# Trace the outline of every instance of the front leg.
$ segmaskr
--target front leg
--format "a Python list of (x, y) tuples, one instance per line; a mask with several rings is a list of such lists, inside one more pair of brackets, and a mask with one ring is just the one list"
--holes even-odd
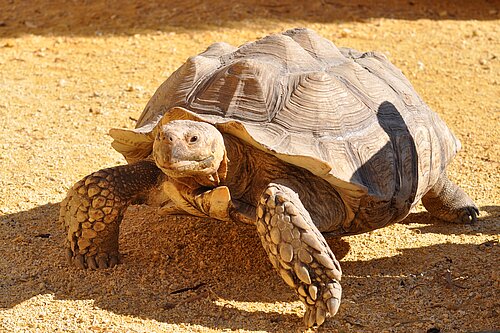
[(289, 286), (294, 288), (299, 297), (306, 307), (304, 319), (306, 326), (321, 325), (328, 315), (334, 316), (339, 308), (341, 296), (341, 287), (339, 283), (341, 276), (341, 269), (339, 264), (322, 235), (314, 224), (308, 212), (302, 204), (297, 194), (287, 186), (271, 183), (262, 195), (257, 208), (257, 229), (264, 247), (272, 264), (278, 273)]
[(158, 184), (162, 176), (162, 172), (158, 169), (153, 161), (145, 160), (132, 164), (119, 166), (100, 170), (87, 176), (75, 184), (68, 192), (67, 196), (61, 203), (60, 220), (67, 232), (67, 257), (79, 267), (92, 269), (114, 267), (119, 261), (118, 240), (120, 223), (127, 208), (131, 203), (138, 202), (147, 199), (148, 195)]

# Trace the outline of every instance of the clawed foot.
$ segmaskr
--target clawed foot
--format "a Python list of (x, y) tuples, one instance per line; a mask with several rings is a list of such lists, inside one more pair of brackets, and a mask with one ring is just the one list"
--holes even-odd
[(469, 206), (461, 209), (459, 213), (457, 213), (458, 217), (454, 222), (457, 223), (469, 224), (477, 222), (477, 218), (479, 214), (479, 210), (474, 206)]
[(479, 211), (473, 201), (462, 189), (447, 178), (446, 173), (443, 173), (437, 182), (422, 198), (422, 202), (426, 209), (434, 216), (442, 220), (449, 222), (463, 224), (468, 224), (477, 222)]
[(96, 255), (92, 255), (84, 254), (86, 255), (78, 254), (75, 255), (71, 249), (67, 247), (66, 256), (68, 262), (82, 269), (94, 269), (92, 270), (101, 269), (112, 268), (120, 263), (119, 256), (118, 254), (109, 254), (103, 253)]
[(307, 327), (323, 324), (327, 316), (336, 314), (340, 305), (341, 293), (341, 288), (340, 284), (341, 272), (340, 266), (327, 244), (325, 240), (312, 221), (309, 214), (303, 206), (297, 194), (287, 187), (279, 184), (271, 184), (262, 196), (257, 209), (257, 228), (263, 245), (273, 266), (285, 282), (296, 291), (299, 297), (306, 307), (304, 321)]
[(83, 269), (93, 269), (113, 267), (119, 263), (118, 250), (118, 228), (127, 205), (109, 190), (113, 174), (111, 170), (101, 170), (76, 183), (69, 191), (66, 199), (61, 202), (60, 220), (67, 232), (66, 255), (69, 262)]

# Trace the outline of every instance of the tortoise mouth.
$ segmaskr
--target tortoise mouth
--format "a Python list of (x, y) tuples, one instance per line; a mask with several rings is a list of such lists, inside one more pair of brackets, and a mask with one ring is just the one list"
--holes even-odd
[(179, 161), (172, 163), (167, 164), (169, 165), (164, 165), (160, 168), (175, 172), (179, 173), (192, 172), (201, 172), (211, 170), (214, 168), (214, 156), (209, 156), (203, 159), (195, 160), (187, 160)]

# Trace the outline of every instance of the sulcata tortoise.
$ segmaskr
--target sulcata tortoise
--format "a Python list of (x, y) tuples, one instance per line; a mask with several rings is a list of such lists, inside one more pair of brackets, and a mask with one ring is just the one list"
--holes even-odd
[(374, 52), (363, 53), (337, 46), (308, 29), (294, 29), (236, 47), (223, 43), (214, 44), (201, 54), (190, 58), (159, 87), (141, 115), (135, 129), (112, 129), (113, 147), (125, 157), (128, 164), (105, 169), (92, 173), (74, 185), (61, 205), (61, 221), (67, 231), (67, 256), (79, 267), (92, 269), (114, 267), (119, 261), (118, 240), (119, 226), (127, 207), (135, 202), (157, 205), (162, 214), (185, 214), (254, 224), (271, 263), (286, 284), (294, 289), (306, 308), (304, 319), (306, 326), (320, 325), (339, 308), (341, 296), (341, 268), (324, 237), (350, 235), (369, 231), (403, 220), (420, 199), (430, 214), (445, 221), (463, 223), (476, 221), (478, 210), (466, 193), (446, 177), (446, 167), (460, 148), (460, 144), (442, 120), (421, 99), (403, 74), (381, 54)]

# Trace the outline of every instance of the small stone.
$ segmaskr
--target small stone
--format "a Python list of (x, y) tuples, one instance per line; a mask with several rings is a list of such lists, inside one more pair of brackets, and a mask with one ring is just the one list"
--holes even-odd
[(293, 248), (290, 244), (286, 243), (281, 243), (279, 246), (279, 251), (281, 259), (286, 262), (291, 262), (293, 258)]
[(311, 285), (311, 279), (308, 271), (304, 264), (297, 262), (294, 267), (295, 273), (296, 273), (298, 278), (303, 282), (309, 285), (310, 283)]
[(29, 28), (37, 28), (38, 26), (38, 25), (30, 21), (24, 21), (25, 26)]
[(83, 224), (82, 222), (82, 228), (86, 228), (87, 229), (92, 228), (92, 223), (88, 222), (84, 222)]

